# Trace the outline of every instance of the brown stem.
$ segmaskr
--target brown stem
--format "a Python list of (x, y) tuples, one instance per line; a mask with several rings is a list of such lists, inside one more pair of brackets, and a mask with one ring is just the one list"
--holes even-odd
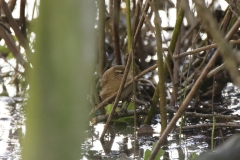
[(28, 46), (26, 38), (24, 37), (16, 21), (12, 16), (11, 12), (7, 4), (4, 0), (1, 0), (1, 6), (8, 20), (10, 26), (11, 26), (15, 33), (18, 39), (20, 44), (27, 50), (30, 51), (29, 46)]
[(119, 20), (120, 6), (121, 0), (114, 0), (114, 8), (113, 13), (114, 11), (113, 22), (113, 33), (114, 47), (114, 51), (116, 63), (117, 65), (121, 65), (122, 64), (121, 59), (120, 45), (119, 40)]
[[(200, 52), (206, 50), (213, 48), (216, 48), (217, 46), (216, 42), (215, 44), (208, 45), (203, 47), (192, 50), (193, 51), (184, 52), (178, 55), (173, 56), (175, 60), (186, 56), (195, 54)], [(234, 44), (240, 43), (240, 40), (230, 40), (229, 43)]]
[(22, 65), (26, 62), (23, 58), (22, 55), (21, 55), (19, 50), (15, 43), (15, 42), (12, 36), (8, 33), (6, 31), (1, 25), (0, 27), (0, 35), (4, 40), (6, 44), (9, 49), (13, 54), (19, 64), (20, 63)]
[(7, 3), (9, 4), (9, 8), (11, 11), (11, 13), (14, 9), (16, 5), (16, 0), (11, 0)]
[(26, 0), (21, 0), (20, 7), (20, 15), (21, 29), (22, 33), (25, 38), (27, 38), (26, 27), (26, 21), (25, 12)]

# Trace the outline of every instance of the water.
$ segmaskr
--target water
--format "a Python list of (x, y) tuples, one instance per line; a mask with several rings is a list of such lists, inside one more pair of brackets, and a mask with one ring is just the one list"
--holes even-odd
[(5, 160), (17, 160), (21, 159), (21, 137), (22, 139), (24, 132), (25, 134), (25, 129), (24, 120), (25, 120), (23, 108), (22, 103), (22, 99), (18, 97), (12, 97), (1, 96), (0, 99), (0, 159)]
[[(144, 155), (147, 150), (152, 150), (152, 146), (158, 139), (160, 129), (160, 125), (156, 123), (152, 125), (154, 132), (152, 136), (148, 137), (139, 137), (135, 140), (134, 137), (134, 129), (131, 122), (121, 123), (115, 123), (111, 125), (115, 134), (108, 134), (107, 141), (103, 145), (99, 140), (99, 138), (103, 129), (104, 123), (100, 123), (93, 126), (89, 126), (85, 133), (86, 138), (81, 147), (84, 151), (81, 153), (82, 159), (113, 159), (130, 158), (134, 159), (134, 154), (135, 153), (135, 159), (143, 159)], [(6, 96), (0, 96), (0, 160), (21, 160), (21, 148), (22, 150), (21, 142), (24, 137), (26, 131), (25, 124), (25, 117), (24, 110), (25, 100), (23, 95), (19, 96), (9, 96), (9, 94), (5, 94)], [(192, 153), (200, 154), (204, 151), (209, 150), (211, 145), (211, 127), (195, 129), (185, 129), (180, 137), (177, 129), (169, 135), (168, 139), (169, 143), (167, 147), (164, 148), (165, 152), (170, 159), (181, 159), (185, 160), (190, 159)], [(240, 105), (239, 98), (240, 92), (238, 88), (229, 83), (225, 90), (223, 92), (224, 97), (222, 106), (233, 110), (233, 115), (238, 114)], [(215, 146), (219, 145), (229, 137), (240, 132), (239, 128), (231, 128), (223, 127), (221, 128), (217, 128), (215, 132)], [(191, 117), (188, 121), (188, 125), (192, 125), (202, 123), (207, 123), (211, 121), (211, 119), (202, 119), (196, 123)], [(136, 140), (137, 147), (134, 152), (133, 144)]]
[[(160, 126), (158, 123), (152, 125), (154, 132), (152, 137), (137, 137), (136, 142), (138, 147), (135, 152), (133, 148), (134, 144), (134, 132), (133, 125), (129, 122), (125, 123), (118, 123), (112, 124), (115, 135), (108, 134), (108, 140), (103, 146), (99, 140), (104, 124), (100, 123), (93, 126), (89, 126), (85, 133), (86, 137), (84, 143), (80, 146), (83, 150), (82, 159), (101, 159), (99, 158), (108, 159), (114, 159), (123, 157), (128, 158), (134, 158), (134, 152), (135, 154), (135, 159), (143, 159), (146, 150), (152, 150), (152, 146), (154, 142), (157, 142), (160, 130)], [(20, 96), (0, 96), (0, 160), (21, 160), (21, 148), (22, 150), (21, 142), (26, 132), (25, 123), (24, 105), (26, 101)], [(183, 159), (185, 160), (190, 159), (192, 153), (200, 154), (200, 153), (209, 149), (210, 148), (211, 132), (211, 127), (205, 128), (184, 130), (182, 135), (180, 137), (178, 131), (172, 132), (168, 138), (169, 143), (165, 151), (170, 159)], [(232, 114), (238, 114), (239, 110), (239, 89), (229, 83), (225, 90), (223, 91), (224, 99), (223, 97), (224, 104), (221, 105), (234, 111)], [(238, 128), (224, 128), (216, 129), (215, 140), (215, 144), (216, 146), (222, 143), (227, 138), (235, 134), (240, 132)], [(211, 121), (201, 119), (201, 123), (205, 123)], [(190, 118), (188, 124), (195, 124)], [(181, 144), (179, 143), (181, 137)]]
[(14, 66), (16, 66), (16, 63), (14, 59), (8, 59), (7, 63), (2, 59), (0, 59), (0, 160), (17, 160), (21, 159), (21, 141), (24, 136), (26, 130), (25, 127), (25, 121), (24, 106), (25, 102), (24, 95), (26, 88), (24, 84), (26, 79), (19, 73), (24, 71), (20, 65), (18, 68), (18, 72), (15, 72)]

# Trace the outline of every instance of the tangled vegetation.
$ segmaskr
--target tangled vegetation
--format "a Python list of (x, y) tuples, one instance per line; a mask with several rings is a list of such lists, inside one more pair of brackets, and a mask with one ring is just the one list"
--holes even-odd
[[(92, 115), (109, 104), (113, 103), (111, 111), (104, 115), (98, 116), (92, 119), (93, 124), (103, 121), (107, 121), (101, 138), (102, 142), (111, 120), (129, 116), (135, 116), (135, 129), (137, 130), (139, 124), (151, 124), (155, 114), (160, 114), (161, 120), (161, 137), (158, 142), (151, 155), (150, 159), (156, 156), (159, 147), (166, 143), (167, 136), (176, 125), (179, 118), (182, 117), (182, 123), (179, 128), (180, 131), (189, 128), (198, 128), (200, 124), (192, 125), (188, 126), (186, 121), (193, 119), (198, 119), (203, 121), (210, 118), (213, 123), (201, 124), (201, 127), (214, 127), (218, 128), (222, 126), (233, 128), (239, 126), (231, 120), (239, 120), (239, 116), (231, 115), (232, 111), (231, 109), (223, 105), (222, 92), (229, 82), (239, 87), (240, 86), (238, 66), (239, 68), (239, 25), (240, 25), (238, 1), (230, 0), (224, 3), (221, 8), (222, 1), (201, 1), (197, 0), (189, 1), (178, 1), (174, 3), (168, 0), (164, 1), (151, 0), (141, 1), (131, 1), (109, 0), (107, 4), (103, 1), (97, 1), (98, 13), (98, 63), (97, 72), (100, 80), (105, 71), (115, 65), (125, 65), (125, 69), (119, 90), (107, 98), (102, 100), (98, 95), (98, 90), (93, 90), (93, 94), (92, 102), (93, 108), (89, 115)], [(116, 111), (120, 96), (125, 87), (133, 84), (133, 97), (134, 107), (123, 113), (114, 112)], [(133, 76), (132, 80), (125, 81), (129, 75)], [(137, 104), (138, 99), (146, 104)], [(144, 120), (140, 122), (137, 117), (143, 117)], [(167, 118), (171, 119), (169, 124)], [(177, 20), (173, 22), (173, 17)]]

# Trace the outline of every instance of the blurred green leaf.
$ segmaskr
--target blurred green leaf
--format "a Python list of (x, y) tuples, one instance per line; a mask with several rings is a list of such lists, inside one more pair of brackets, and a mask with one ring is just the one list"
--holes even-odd
[[(155, 158), (155, 159), (159, 159), (164, 155), (164, 151), (161, 147), (157, 154)], [(148, 160), (149, 157), (152, 151), (151, 151), (148, 149), (147, 149), (144, 154), (144, 160)], [(157, 143), (153, 143), (153, 148), (156, 144)]]
[[(132, 102), (130, 102), (128, 108), (128, 110), (134, 110), (134, 103)], [(125, 103), (124, 102), (124, 104), (125, 104)]]
[(127, 117), (123, 117), (116, 120), (112, 120), (115, 122), (120, 123), (128, 123), (129, 125), (129, 123), (133, 124), (134, 120), (134, 116), (131, 116)]
[[(113, 104), (109, 104), (105, 107), (106, 113), (106, 114), (110, 114), (113, 106)], [(127, 110), (134, 110), (134, 103), (132, 102), (130, 102), (128, 106)], [(121, 109), (117, 107), (116, 111), (119, 111)], [(126, 102), (125, 102), (121, 105), (124, 106), (125, 106)]]
[(17, 35), (13, 35), (13, 38), (15, 42), (18, 41), (17, 37), (15, 36)]
[[(127, 117), (123, 117), (116, 120), (112, 120), (115, 122), (120, 123), (133, 123), (134, 119), (134, 116), (129, 116)], [(106, 113), (106, 114), (110, 114), (113, 106), (113, 104), (109, 104), (105, 107)], [(130, 102), (128, 106), (127, 110), (134, 110), (134, 103), (132, 102)], [(124, 106), (125, 106), (126, 102), (125, 102), (121, 105)], [(115, 110), (118, 111), (122, 109), (118, 108)]]
[(13, 52), (9, 52), (8, 56), (7, 54), (7, 59), (11, 59), (14, 58), (13, 54), (11, 53)]
[[(109, 104), (105, 107), (106, 113), (106, 114), (110, 114), (113, 106), (113, 104)], [(117, 108), (116, 111), (119, 111), (121, 109)]]
[(3, 53), (9, 53), (10, 52), (8, 48), (5, 46), (0, 46), (0, 52)]
[(5, 46), (0, 46), (0, 53), (8, 59), (14, 58), (14, 57), (12, 53), (13, 52), (9, 52), (11, 51), (7, 48), (9, 47), (7, 47), (4, 45)]

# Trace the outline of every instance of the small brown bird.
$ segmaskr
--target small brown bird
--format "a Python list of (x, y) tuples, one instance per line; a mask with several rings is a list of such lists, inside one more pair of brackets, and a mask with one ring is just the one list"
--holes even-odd
[[(100, 83), (100, 90), (101, 88), (100, 95), (101, 99), (103, 100), (107, 98), (116, 92), (117, 92), (120, 86), (123, 76), (125, 68), (125, 66), (121, 65), (116, 65), (107, 70), (102, 76)], [(132, 90), (132, 85), (128, 86), (130, 87), (125, 88), (122, 92), (120, 99), (121, 100), (125, 100), (130, 94)], [(126, 83), (132, 79), (130, 75), (128, 75), (126, 82)]]

